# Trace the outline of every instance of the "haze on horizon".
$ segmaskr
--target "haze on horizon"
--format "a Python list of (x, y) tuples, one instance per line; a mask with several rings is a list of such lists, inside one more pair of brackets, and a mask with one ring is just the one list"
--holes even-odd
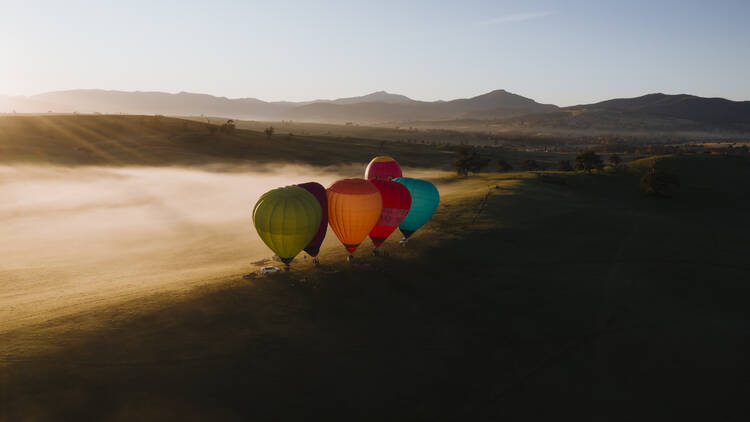
[(94, 1), (6, 3), (0, 16), (0, 37), (11, 42), (0, 43), (0, 94), (31, 95), (49, 91), (88, 88), (136, 91), (197, 92), (233, 98), (253, 97), (268, 101), (350, 97), (384, 89), (420, 100), (466, 98), (501, 88), (547, 103), (565, 106), (618, 97), (632, 97), (651, 92), (684, 93), (737, 100), (750, 100), (750, 81), (745, 77), (750, 66), (750, 3), (730, 0), (711, 3), (693, 1), (635, 2), (473, 1), (447, 4), (345, 1), (313, 5), (299, 1), (267, 2), (127, 2)]

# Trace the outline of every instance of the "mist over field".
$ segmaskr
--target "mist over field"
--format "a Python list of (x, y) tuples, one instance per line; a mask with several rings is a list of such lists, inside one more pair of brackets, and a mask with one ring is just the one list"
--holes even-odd
[(182, 289), (226, 274), (247, 271), (251, 262), (271, 255), (250, 224), (251, 208), (260, 195), (271, 188), (315, 180), (326, 186), (343, 176), (335, 171), (311, 167), (280, 165), (266, 167), (218, 169), (158, 168), (75, 168), (34, 166), (0, 167), (0, 240), (0, 331), (11, 329), (21, 324), (33, 322), (165, 289)]

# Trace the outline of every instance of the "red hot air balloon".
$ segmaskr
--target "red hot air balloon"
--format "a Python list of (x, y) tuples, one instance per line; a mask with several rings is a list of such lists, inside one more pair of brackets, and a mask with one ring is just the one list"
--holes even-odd
[(369, 181), (376, 186), (381, 193), (382, 201), (382, 210), (379, 220), (369, 234), (369, 236), (376, 248), (382, 244), (388, 237), (401, 223), (409, 212), (411, 205), (411, 195), (407, 187), (397, 182), (390, 181), (373, 180)]
[(328, 205), (326, 190), (321, 184), (314, 182), (310, 182), (296, 185), (311, 193), (319, 202), (322, 210), (322, 218), (317, 232), (315, 236), (304, 249), (310, 256), (314, 258), (314, 263), (318, 263), (317, 257), (321, 246), (327, 232), (328, 220)]
[(386, 156), (378, 156), (371, 160), (371, 161), (368, 165), (365, 172), (365, 179), (370, 180), (383, 180), (388, 181), (395, 178), (402, 177), (402, 171), (399, 165), (392, 157)]

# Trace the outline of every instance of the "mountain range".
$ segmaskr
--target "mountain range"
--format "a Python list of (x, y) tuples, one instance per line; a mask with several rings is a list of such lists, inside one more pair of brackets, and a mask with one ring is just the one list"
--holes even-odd
[(418, 101), (405, 96), (381, 91), (357, 97), (299, 102), (268, 102), (253, 98), (230, 98), (184, 92), (175, 94), (160, 92), (133, 92), (98, 90), (74, 90), (50, 92), (27, 97), (0, 96), (0, 112), (42, 113), (50, 111), (59, 112), (154, 114), (195, 116), (201, 115), (260, 120), (287, 120), (340, 123), (347, 122), (368, 123), (467, 120), (505, 122), (509, 125), (582, 128), (607, 126), (615, 122), (627, 121), (629, 126), (655, 121), (672, 126), (726, 127), (745, 130), (750, 128), (750, 101), (737, 102), (719, 98), (706, 98), (689, 95), (650, 94), (635, 98), (617, 99), (568, 107), (539, 103), (533, 100), (501, 89), (470, 98), (447, 101)]

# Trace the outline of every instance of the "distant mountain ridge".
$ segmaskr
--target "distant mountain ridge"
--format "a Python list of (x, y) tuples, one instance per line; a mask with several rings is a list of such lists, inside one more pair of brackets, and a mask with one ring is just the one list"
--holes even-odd
[(715, 123), (750, 123), (750, 101), (732, 101), (721, 98), (707, 98), (684, 94), (674, 95), (669, 95), (661, 93), (655, 93), (638, 97), (613, 99), (592, 104), (566, 107), (571, 110), (588, 110), (592, 111), (601, 110), (624, 113), (634, 113), (697, 121)]
[(442, 101), (418, 101), (403, 95), (379, 91), (356, 97), (298, 102), (268, 102), (253, 98), (228, 98), (196, 93), (132, 92), (90, 89), (51, 92), (27, 97), (0, 96), (0, 112), (45, 113), (49, 111), (59, 112), (155, 114), (196, 116), (201, 115), (254, 120), (288, 120), (339, 123), (347, 122), (370, 123), (467, 120), (495, 122), (519, 128), (553, 127), (582, 129), (599, 128), (616, 131), (636, 128), (668, 130), (701, 126), (744, 130), (750, 127), (750, 101), (732, 101), (721, 98), (706, 98), (683, 94), (671, 95), (659, 93), (630, 98), (620, 98), (594, 103), (561, 108), (555, 105), (539, 103), (531, 99), (500, 89), (470, 98)]
[(90, 89), (49, 92), (28, 97), (6, 97), (5, 102), (0, 97), (0, 111), (37, 112), (82, 112), (183, 115), (207, 115), (249, 119), (284, 119), (335, 122), (351, 121), (372, 122), (462, 118), (484, 115), (499, 117), (557, 110), (557, 106), (540, 104), (532, 100), (503, 90), (498, 90), (472, 98), (430, 102), (414, 100), (403, 95), (379, 91), (364, 96), (302, 102), (268, 102), (253, 98), (240, 98), (236, 99), (184, 92), (174, 94), (161, 92), (139, 91), (131, 92)]
[(296, 106), (296, 103), (280, 103), (266, 102), (253, 98), (244, 98), (232, 99), (204, 94), (182, 92), (175, 94), (161, 92), (139, 91), (132, 92), (99, 90), (71, 90), (46, 93), (29, 97), (30, 100), (67, 105), (81, 112), (145, 114), (198, 115), (204, 114), (231, 117), (243, 117), (256, 115), (265, 116), (281, 112), (285, 109)]
[(528, 98), (502, 90), (496, 90), (485, 94), (466, 99), (428, 102), (413, 100), (403, 96), (399, 100), (387, 103), (382, 101), (354, 102), (349, 99), (345, 102), (335, 101), (331, 103), (314, 103), (287, 110), (281, 114), (287, 118), (296, 120), (340, 122), (344, 121), (375, 122), (418, 120), (439, 120), (465, 118), (494, 118), (547, 112), (557, 110), (557, 106), (538, 103)]
[(664, 133), (687, 132), (731, 132), (737, 134), (750, 133), (750, 101), (732, 101), (721, 98), (706, 98), (683, 94), (671, 95), (657, 93), (631, 98), (621, 98), (567, 107), (551, 112), (493, 120), (492, 125), (502, 126), (506, 130), (526, 131), (530, 130), (569, 131), (595, 131), (599, 133), (638, 133), (655, 132)]
[[(329, 101), (335, 104), (349, 104), (364, 103), (377, 102), (391, 104), (404, 104), (418, 102), (404, 95), (389, 93), (385, 91), (378, 91), (363, 96), (343, 98)], [(330, 102), (327, 100), (318, 100), (317, 102)]]

